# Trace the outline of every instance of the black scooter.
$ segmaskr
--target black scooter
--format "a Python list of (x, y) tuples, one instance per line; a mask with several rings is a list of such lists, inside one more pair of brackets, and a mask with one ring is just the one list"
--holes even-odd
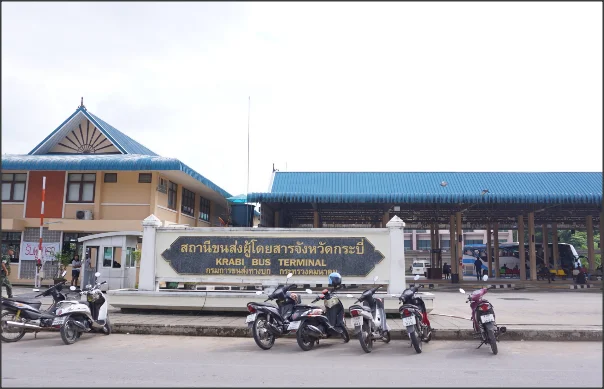
[[(296, 334), (297, 342), (301, 349), (305, 351), (311, 350), (315, 345), (319, 343), (319, 339), (331, 338), (335, 336), (343, 338), (345, 343), (349, 342), (350, 338), (345, 324), (344, 315), (344, 307), (340, 300), (335, 293), (336, 289), (335, 287), (331, 291), (324, 289), (311, 303), (323, 300), (325, 307), (325, 314), (321, 308), (313, 308), (307, 310), (301, 314), (299, 328)], [(308, 289), (305, 291), (312, 295), (312, 290)]]
[[(37, 332), (48, 330), (58, 330), (60, 325), (52, 326), (53, 321), (56, 316), (56, 311), (62, 302), (67, 300), (66, 294), (62, 293), (63, 286), (67, 281), (63, 281), (49, 288), (44, 292), (35, 296), (34, 298), (16, 297), (9, 299), (2, 298), (2, 313), (0, 317), (1, 322), (0, 337), (3, 342), (17, 342), (28, 332), (34, 332), (37, 336)], [(52, 296), (53, 302), (47, 310), (40, 310), (42, 302), (35, 298)], [(64, 277), (67, 271), (64, 271), (62, 275)]]
[[(296, 331), (299, 325), (299, 321), (290, 322), (301, 315), (302, 312), (316, 307), (301, 304), (301, 298), (299, 294), (290, 292), (290, 289), (297, 286), (294, 284), (287, 285), (287, 281), (291, 278), (293, 274), (289, 273), (286, 280), (286, 285), (279, 287), (273, 291), (263, 303), (255, 302), (248, 302), (247, 307), (250, 314), (246, 319), (246, 323), (251, 330), (256, 343), (261, 349), (266, 350), (270, 349), (274, 344), (276, 338), (289, 334)], [(266, 303), (271, 300), (275, 300), (277, 304), (272, 304)], [(255, 293), (258, 294), (263, 294), (262, 290)]]
[[(427, 312), (425, 304), (423, 300), (415, 295), (423, 285), (419, 286), (411, 285), (409, 288), (405, 289), (399, 298), (399, 304), (403, 304), (399, 308), (399, 312), (408, 335), (411, 341), (411, 345), (415, 348), (416, 353), (422, 353), (422, 341), (427, 343), (431, 340), (432, 334), (432, 329), (427, 316)], [(417, 281), (419, 278), (419, 274), (413, 278)]]

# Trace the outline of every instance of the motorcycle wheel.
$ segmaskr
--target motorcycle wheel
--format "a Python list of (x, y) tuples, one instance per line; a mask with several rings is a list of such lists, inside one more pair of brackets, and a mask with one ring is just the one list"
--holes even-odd
[(498, 355), (498, 350), (497, 341), (495, 335), (494, 327), (492, 321), (491, 323), (487, 323), (486, 326), (487, 339), (490, 345), (492, 351), (494, 355)]
[(415, 326), (415, 330), (414, 332), (410, 334), (411, 342), (415, 350), (418, 354), (422, 352), (422, 343), (418, 335), (420, 329), (418, 325)]
[[(25, 334), (25, 328), (15, 328), (7, 326), (6, 321), (16, 321), (15, 318), (16, 314), (13, 312), (8, 311), (4, 311), (0, 317), (0, 337), (2, 341), (7, 343), (16, 342), (23, 338)], [(22, 320), (16, 320), (21, 322)]]
[(109, 318), (107, 316), (105, 324), (103, 328), (103, 332), (105, 335), (109, 335), (112, 333), (112, 329), (111, 324)]
[(363, 350), (367, 353), (369, 353), (372, 351), (373, 341), (369, 327), (369, 325), (365, 322), (364, 322), (358, 334), (359, 341)]
[(60, 329), (61, 338), (66, 345), (70, 345), (76, 342), (79, 338), (79, 331), (77, 331), (76, 326), (73, 319), (69, 315), (63, 324)]
[(306, 334), (306, 323), (305, 321), (299, 328), (296, 333), (296, 336), (297, 342), (300, 348), (304, 351), (308, 351), (314, 348), (316, 341), (315, 339), (307, 335)]
[(383, 338), (382, 338), (385, 343), (389, 343), (391, 339), (391, 336), (389, 331), (387, 331), (383, 333)]
[(270, 349), (274, 345), (275, 339), (274, 335), (267, 327), (267, 318), (265, 314), (258, 314), (253, 324), (252, 331), (255, 342), (261, 349), (266, 350)]
[(426, 343), (430, 342), (432, 337), (432, 329), (430, 327), (426, 326), (425, 329), (427, 336), (425, 334), (425, 338), (422, 340)]
[(341, 328), (343, 331), (342, 338), (343, 336), (344, 342), (344, 343), (348, 343), (350, 341), (350, 337), (345, 325), (341, 326)]

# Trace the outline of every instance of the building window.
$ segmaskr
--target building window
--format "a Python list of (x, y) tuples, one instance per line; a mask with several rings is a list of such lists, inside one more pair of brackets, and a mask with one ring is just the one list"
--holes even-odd
[(441, 240), (441, 249), (449, 249), (450, 247), (450, 240)]
[(181, 210), (182, 214), (188, 215), (189, 216), (194, 217), (195, 197), (195, 193), (186, 189), (187, 188), (183, 188), (182, 195), (182, 201)]
[(117, 247), (104, 247), (103, 260), (103, 267), (108, 268), (121, 268), (121, 248)]
[(139, 173), (139, 177), (138, 182), (141, 183), (151, 183), (152, 181), (152, 174), (150, 173)]
[(404, 248), (405, 252), (407, 250), (411, 250), (412, 248), (411, 240), (404, 240)]
[(482, 239), (478, 240), (465, 240), (465, 245), (479, 245), (484, 244)]
[(418, 240), (418, 250), (430, 250), (431, 248), (431, 241), (429, 240)]
[(200, 197), (200, 202), (199, 219), (205, 221), (209, 221), (210, 215), (210, 201), (202, 197)]
[(117, 183), (117, 173), (105, 173), (104, 176), (104, 183)]
[(82, 251), (83, 247), (83, 243), (78, 241), (78, 239), (92, 234), (88, 233), (72, 233), (64, 232), (63, 237), (62, 252), (69, 254), (70, 257), (72, 257), (76, 254), (80, 256), (80, 260), (84, 260)]
[(21, 232), (2, 232), (1, 237), (2, 235), (1, 255), (8, 255), (8, 250), (11, 249), (14, 251), (14, 256), (10, 260), (11, 263), (19, 263), (19, 256), (21, 241)]
[(501, 243), (507, 243), (507, 239), (499, 239), (498, 242)]
[(11, 202), (23, 202), (25, 197), (25, 190), (26, 184), (27, 174), (23, 173), (17, 174), (2, 174), (2, 201)]
[(177, 188), (177, 184), (174, 183), (170, 181), (168, 183), (168, 208), (174, 210), (176, 210), (176, 200)]
[(87, 174), (77, 173), (68, 174), (67, 198), (67, 202), (76, 203), (90, 203), (94, 202), (96, 178), (96, 174), (92, 173)]

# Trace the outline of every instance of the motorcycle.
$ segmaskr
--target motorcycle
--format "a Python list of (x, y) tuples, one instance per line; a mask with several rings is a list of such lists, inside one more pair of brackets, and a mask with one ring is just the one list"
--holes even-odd
[[(362, 348), (366, 353), (371, 353), (374, 340), (382, 340), (386, 343), (389, 343), (391, 339), (388, 324), (387, 326), (383, 299), (372, 297), (384, 285), (379, 285), (363, 292), (361, 296), (354, 302), (355, 305), (349, 306), (349, 312), (352, 318), (352, 323), (354, 327), (354, 333), (358, 338)], [(373, 280), (375, 284), (379, 277), (376, 275)], [(354, 296), (348, 293), (347, 298), (354, 298)], [(359, 303), (363, 305), (356, 304)]]
[[(482, 298), (492, 286), (488, 288), (482, 288), (469, 294), (466, 303), (471, 302), (470, 306), (472, 311), (472, 322), (475, 335), (479, 335), (481, 339), (481, 344), (476, 348), (478, 349), (484, 344), (489, 343), (492, 351), (495, 356), (498, 352), (497, 342), (499, 342), (499, 336), (507, 331), (505, 326), (499, 327), (496, 325), (494, 307), (489, 301)], [(488, 276), (484, 275), (482, 280), (486, 282), (488, 280)], [(466, 292), (460, 288), (460, 293), (465, 294)]]
[[(422, 353), (422, 342), (428, 343), (431, 339), (432, 335), (432, 329), (428, 317), (424, 301), (420, 297), (414, 296), (423, 285), (418, 286), (412, 285), (404, 290), (399, 298), (399, 304), (403, 305), (398, 309), (412, 345), (417, 353)], [(419, 278), (419, 274), (413, 278), (417, 281)]]
[[(292, 320), (298, 319), (297, 324), (298, 329), (296, 333), (297, 343), (302, 350), (308, 351), (314, 348), (315, 344), (319, 344), (319, 340), (339, 336), (347, 343), (350, 339), (345, 323), (344, 316), (344, 307), (340, 300), (335, 293), (337, 287), (333, 287), (332, 290), (326, 289), (311, 302), (311, 304), (320, 300), (324, 300), (325, 312), (320, 308), (316, 307), (307, 310), (301, 313), (300, 317), (292, 318)], [(306, 289), (307, 294), (312, 294), (312, 290)]]
[(75, 301), (56, 310), (57, 316), (53, 321), (53, 325), (60, 325), (60, 331), (63, 342), (68, 345), (75, 343), (80, 337), (83, 332), (101, 332), (108, 336), (111, 332), (111, 326), (108, 314), (108, 302), (107, 298), (100, 289), (100, 286), (107, 283), (107, 280), (100, 283), (96, 280), (102, 274), (98, 271), (95, 275), (95, 285), (88, 284), (82, 291), (77, 290), (75, 286), (71, 286), (70, 290), (79, 292), (83, 296), (87, 297), (87, 302)]
[[(294, 284), (287, 285), (288, 280), (293, 276), (292, 272), (287, 275), (285, 285), (274, 290), (263, 303), (251, 302), (247, 303), (247, 309), (250, 314), (246, 318), (246, 323), (252, 331), (253, 337), (256, 343), (261, 349), (266, 350), (270, 349), (274, 344), (276, 338), (289, 334), (296, 331), (300, 322), (290, 322), (290, 318), (294, 320), (303, 312), (316, 307), (301, 304), (301, 296), (288, 290), (297, 286)], [(275, 299), (277, 305), (267, 303), (267, 302)], [(256, 294), (260, 295), (265, 292), (257, 291)]]
[[(65, 303), (68, 303), (66, 294), (61, 292), (66, 281), (61, 282), (52, 286), (42, 293), (37, 295), (33, 298), (17, 297), (6, 299), (2, 298), (2, 313), (0, 317), (1, 322), (0, 337), (3, 342), (16, 342), (23, 338), (27, 332), (34, 332), (36, 337), (39, 331), (54, 330), (58, 330), (60, 326), (53, 326), (53, 320), (56, 316), (56, 309)], [(42, 302), (35, 298), (52, 296), (54, 302), (45, 310), (40, 310)], [(13, 320), (5, 320), (12, 316)], [(9, 334), (17, 335), (11, 338)], [(67, 273), (64, 270), (62, 277)]]

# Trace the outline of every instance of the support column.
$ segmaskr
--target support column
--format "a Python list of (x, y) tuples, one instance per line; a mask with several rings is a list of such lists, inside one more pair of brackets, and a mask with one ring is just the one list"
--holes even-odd
[(316, 228), (320, 228), (320, 216), (318, 210), (314, 210), (313, 219), (313, 227)]
[(382, 224), (382, 228), (386, 228), (388, 224), (390, 219), (389, 216), (389, 211), (385, 211), (385, 212), (383, 216)]
[(183, 185), (179, 185), (177, 186), (177, 190), (176, 197), (177, 195), (176, 202), (176, 208), (177, 214), (176, 223), (181, 225), (182, 221), (182, 216), (181, 212), (182, 208), (182, 201)]
[(586, 216), (587, 238), (587, 242), (589, 267), (589, 273), (592, 274), (595, 272), (595, 261), (594, 242), (594, 238), (593, 217), (590, 215)]
[(275, 210), (274, 215), (274, 227), (276, 228), (280, 227), (280, 210)]
[(549, 260), (548, 239), (548, 231), (547, 224), (542, 224), (542, 234), (543, 258), (544, 264), (549, 267)]
[(413, 230), (412, 231), (412, 250), (417, 250), (417, 233), (415, 229)]
[(519, 253), (519, 260), (520, 280), (526, 280), (526, 268), (525, 247), (524, 249), (525, 244), (524, 233), (525, 235), (524, 220), (523, 215), (518, 215), (518, 231)]
[(495, 270), (496, 278), (500, 278), (500, 273), (499, 252), (499, 233), (498, 224), (496, 221), (493, 225), (493, 229), (494, 249), (494, 254)]
[(155, 269), (156, 261), (155, 255), (156, 229), (161, 226), (161, 222), (155, 215), (151, 215), (142, 222), (143, 228), (143, 240), (141, 254), (139, 280), (139, 286), (138, 290), (152, 291), (156, 291), (158, 288), (156, 281), (156, 273)]
[(488, 274), (489, 278), (493, 277), (492, 267), (492, 252), (491, 247), (492, 243), (491, 228), (491, 223), (487, 223), (487, 240), (486, 244), (487, 248), (487, 258)]
[(462, 222), (462, 216), (461, 212), (456, 212), (456, 228), (457, 244), (456, 257), (455, 255), (456, 266), (458, 266), (458, 273), (461, 282), (463, 279), (463, 270), (460, 263), (462, 259), (463, 255), (463, 245)]
[(559, 262), (559, 256), (558, 243), (559, 241), (557, 225), (558, 224), (554, 223), (552, 225), (552, 247), (553, 269), (558, 270), (560, 265)]
[(532, 281), (536, 281), (537, 277), (536, 261), (535, 240), (535, 234), (534, 213), (530, 212), (528, 215), (529, 244), (530, 274), (530, 278)]
[(394, 216), (387, 224), (386, 226), (389, 230), (390, 248), (390, 272), (388, 289), (388, 293), (399, 295), (406, 289), (405, 266), (404, 235), (404, 229), (405, 223), (398, 216)]
[[(157, 190), (158, 185), (159, 181), (159, 173), (153, 171), (152, 176), (152, 181), (150, 189), (150, 214), (155, 214), (156, 212), (156, 208), (158, 201), (158, 196), (159, 192)], [(199, 202), (197, 202), (197, 206), (199, 206)], [(198, 215), (197, 213), (194, 215)]]
[(431, 241), (430, 248), (430, 263), (431, 267), (435, 267), (435, 255), (433, 251), (436, 247), (435, 228), (434, 224), (430, 224), (430, 243)]
[(94, 199), (93, 219), (98, 220), (102, 219), (101, 209), (102, 197), (102, 189), (104, 181), (104, 175), (102, 171), (96, 172), (96, 181)]
[(450, 236), (450, 246), (449, 253), (450, 251), (451, 270), (452, 274), (458, 274), (456, 256), (457, 243), (455, 224), (455, 216), (450, 214), (450, 230), (449, 228)]

